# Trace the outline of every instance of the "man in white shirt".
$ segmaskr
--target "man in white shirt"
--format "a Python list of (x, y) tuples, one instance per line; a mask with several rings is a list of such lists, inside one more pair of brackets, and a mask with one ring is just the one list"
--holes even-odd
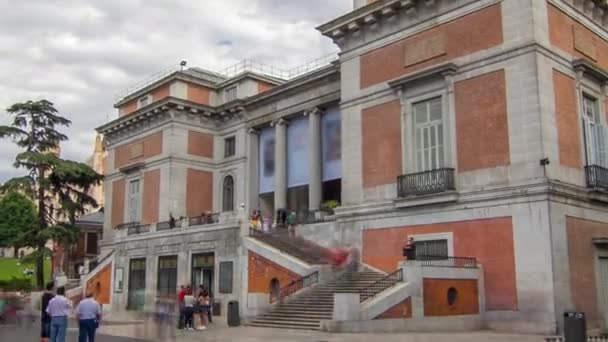
[(60, 286), (57, 290), (57, 295), (52, 299), (50, 301), (46, 309), (47, 314), (51, 317), (51, 331), (50, 342), (65, 342), (68, 319), (71, 307), (71, 303), (65, 296), (65, 288)]
[(92, 293), (88, 291), (86, 298), (79, 303), (75, 311), (76, 317), (79, 321), (79, 342), (87, 342), (87, 337), (89, 342), (95, 342), (95, 333), (98, 326), (98, 323), (101, 317), (101, 311), (99, 303), (94, 299)]

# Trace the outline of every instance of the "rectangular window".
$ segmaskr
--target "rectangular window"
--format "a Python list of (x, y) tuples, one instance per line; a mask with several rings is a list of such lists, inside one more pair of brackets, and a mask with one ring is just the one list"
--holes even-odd
[(136, 179), (129, 182), (129, 222), (139, 222), (140, 218), (140, 180)]
[(597, 99), (587, 94), (583, 94), (582, 106), (583, 114), (583, 124), (584, 130), (587, 165), (595, 165), (604, 167), (608, 167), (608, 152), (606, 148), (607, 140), (607, 129), (601, 122), (599, 114), (599, 107)]
[(419, 102), (413, 104), (415, 157), (416, 171), (420, 172), (443, 168), (445, 164), (444, 127), (442, 101), (442, 96)]
[(235, 137), (229, 137), (224, 140), (224, 154), (225, 158), (231, 157), (235, 155), (236, 144), (236, 140)]
[(237, 86), (233, 86), (231, 87), (226, 89), (225, 92), (225, 102), (230, 102), (237, 99)]
[(146, 276), (146, 258), (130, 260), (128, 292), (127, 306), (128, 310), (134, 310), (139, 311), (143, 310), (145, 302)]
[(177, 264), (178, 260), (177, 256), (165, 256), (159, 257), (158, 264), (158, 277), (157, 290), (159, 295), (175, 295), (177, 290)]

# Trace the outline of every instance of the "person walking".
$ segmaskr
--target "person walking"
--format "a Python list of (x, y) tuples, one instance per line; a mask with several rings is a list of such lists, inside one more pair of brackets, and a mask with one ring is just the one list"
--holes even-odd
[(194, 315), (194, 309), (195, 299), (193, 295), (192, 294), (192, 289), (188, 286), (187, 290), (187, 294), (184, 298), (185, 323), (185, 330), (194, 330), (194, 321), (193, 323)]
[(185, 328), (185, 307), (184, 303), (185, 297), (187, 294), (185, 285), (181, 285), (180, 290), (178, 294), (178, 306), (179, 314), (178, 329), (181, 329), (180, 330)]
[(51, 316), (45, 311), (48, 307), (49, 303), (55, 296), (52, 292), (54, 285), (51, 281), (46, 287), (46, 291), (42, 294), (41, 299), (41, 342), (48, 342), (50, 338), (51, 326)]
[(96, 329), (98, 328), (101, 317), (101, 308), (99, 303), (95, 300), (92, 292), (88, 292), (85, 299), (78, 304), (75, 311), (77, 320), (79, 321), (79, 342), (94, 342)]
[(51, 316), (51, 325), (50, 342), (65, 342), (68, 321), (68, 317), (71, 307), (70, 301), (65, 296), (65, 289), (64, 286), (57, 288), (57, 295), (50, 300), (46, 310), (47, 314)]

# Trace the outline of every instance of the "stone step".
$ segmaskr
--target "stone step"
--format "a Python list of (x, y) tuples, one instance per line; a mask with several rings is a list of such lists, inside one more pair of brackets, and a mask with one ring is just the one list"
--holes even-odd
[(316, 326), (305, 326), (288, 324), (284, 324), (282, 323), (278, 324), (263, 322), (252, 322), (248, 324), (249, 326), (258, 327), (272, 328), (279, 329), (305, 330), (320, 330), (320, 323)]
[[(314, 319), (318, 320), (327, 319), (331, 319), (333, 315), (333, 312), (321, 313), (305, 313), (294, 311), (289, 313), (289, 317), (305, 319)], [(283, 319), (287, 317), (285, 312), (270, 312), (270, 313), (262, 315), (261, 318), (265, 318), (270, 319), (275, 318), (279, 318)]]

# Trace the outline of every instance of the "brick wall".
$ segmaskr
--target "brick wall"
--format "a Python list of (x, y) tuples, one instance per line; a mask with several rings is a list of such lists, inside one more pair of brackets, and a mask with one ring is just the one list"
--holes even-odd
[(399, 261), (403, 259), (402, 249), (409, 235), (445, 233), (452, 232), (454, 239), (454, 256), (475, 257), (482, 264), (484, 268), (486, 299), (486, 309), (491, 310), (517, 310), (516, 276), (512, 222), (511, 217), (496, 218), (435, 224), (364, 230), (362, 234), (363, 239), (362, 256), (363, 262), (386, 272), (391, 272), (397, 269)]
[(549, 35), (551, 44), (571, 54), (576, 58), (584, 58), (589, 59), (595, 62), (604, 69), (608, 69), (608, 42), (551, 4), (547, 4), (548, 11)]
[(293, 281), (302, 278), (297, 274), (292, 272), (264, 258), (253, 252), (249, 251), (248, 256), (248, 293), (270, 293), (270, 282), (276, 278), (279, 282), (281, 288)]
[(191, 169), (187, 169), (186, 192), (186, 215), (189, 217), (194, 217), (199, 216), (203, 213), (213, 210), (213, 172)]
[(262, 82), (258, 82), (257, 85), (258, 90), (258, 94), (265, 92), (275, 87), (274, 85), (268, 83)]
[(160, 169), (149, 171), (144, 173), (143, 198), (142, 205), (143, 203), (142, 217), (141, 224), (151, 224), (159, 222), (160, 183)]
[(413, 313), (412, 310), (412, 306), (411, 297), (410, 297), (392, 307), (374, 319), (386, 319), (411, 318)]
[(115, 158), (114, 165), (117, 170), (125, 166), (139, 162), (161, 154), (162, 153), (163, 133), (159, 132), (140, 139), (136, 141), (117, 147), (115, 151)]
[[(425, 278), (423, 281), (423, 290), (424, 316), (443, 316), (466, 315), (479, 314), (479, 293), (477, 285), (477, 280), (463, 279), (441, 279)], [(455, 300), (450, 306), (448, 300), (448, 291), (452, 288), (456, 290)]]
[(510, 155), (505, 80), (505, 73), (503, 69), (455, 83), (456, 128), (458, 159), (458, 168), (460, 172), (508, 165), (510, 162)]
[(402, 174), (401, 129), (401, 122), (400, 117), (401, 109), (399, 101), (392, 101), (383, 104), (365, 109), (362, 114), (362, 162), (363, 184), (364, 188), (387, 184), (395, 184), (398, 176)]
[(595, 264), (595, 248), (592, 243), (592, 238), (603, 237), (608, 237), (608, 223), (586, 220), (567, 216), (566, 220), (568, 247), (568, 255), (570, 271), (570, 288), (575, 310), (585, 312), (589, 322), (597, 322), (600, 318), (598, 303), (599, 302)]
[(361, 56), (360, 67), (360, 87), (364, 88), (404, 75), (411, 72), (459, 57), (502, 44), (503, 40), (502, 25), (501, 4), (496, 4), (452, 21), (422, 32), (395, 43), (378, 49)]
[(187, 148), (188, 154), (210, 158), (213, 158), (214, 140), (212, 135), (200, 133), (192, 131), (188, 131), (188, 146)]
[(130, 101), (119, 107), (119, 116), (124, 116), (134, 112), (137, 110), (137, 99)]
[(124, 217), (125, 213), (124, 209), (125, 193), (125, 180), (123, 179), (113, 181), (112, 186), (112, 191), (111, 224), (113, 229), (118, 225), (124, 223)]
[(187, 96), (188, 100), (192, 102), (200, 104), (209, 105), (210, 103), (210, 91), (208, 88), (192, 83), (188, 83)]
[(560, 164), (566, 166), (577, 168), (581, 168), (582, 164), (582, 154), (580, 140), (580, 134), (579, 117), (577, 113), (575, 80), (566, 75), (553, 69), (553, 76), (555, 99), (556, 119), (558, 134), (558, 141)]

